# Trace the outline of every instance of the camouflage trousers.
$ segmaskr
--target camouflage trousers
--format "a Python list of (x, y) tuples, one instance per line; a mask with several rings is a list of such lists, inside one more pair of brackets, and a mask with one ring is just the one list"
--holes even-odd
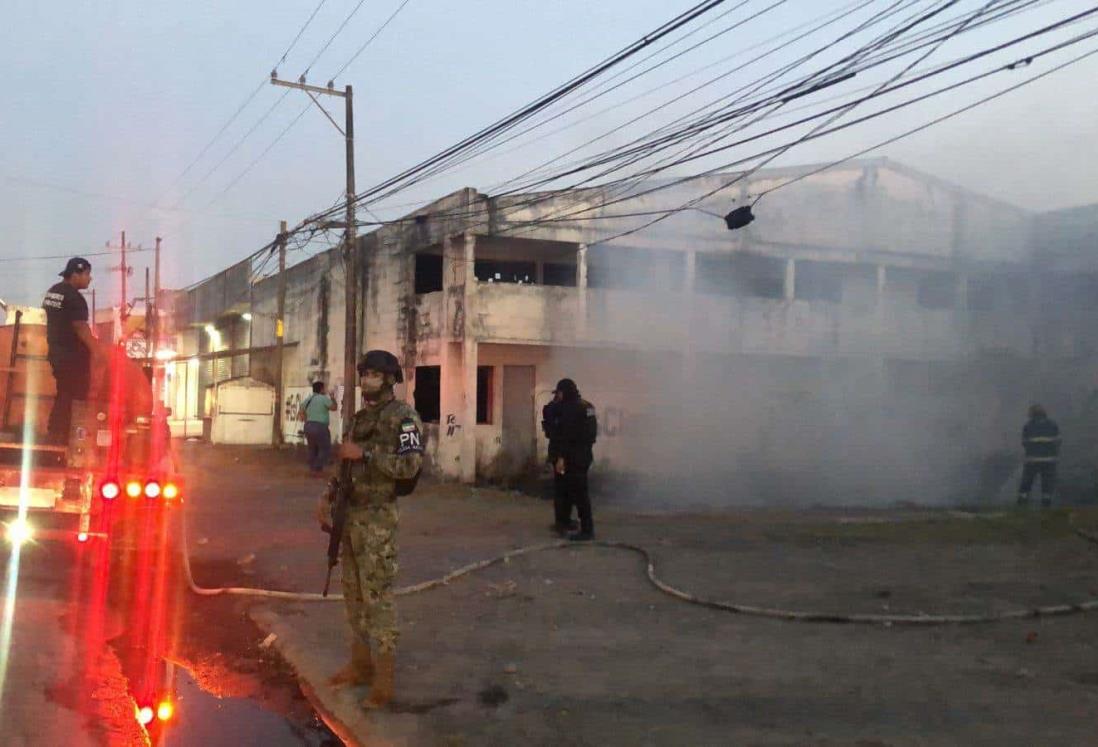
[(348, 619), (353, 634), (363, 642), (372, 644), (378, 652), (390, 652), (395, 649), (399, 636), (396, 611), (392, 593), (394, 580), (398, 570), (396, 543), (398, 512), (396, 503), (392, 502), (378, 506), (350, 507), (341, 544), (342, 585)]

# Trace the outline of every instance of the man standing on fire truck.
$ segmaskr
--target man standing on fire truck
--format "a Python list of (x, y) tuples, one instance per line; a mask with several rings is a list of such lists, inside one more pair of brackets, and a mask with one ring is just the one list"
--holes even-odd
[(47, 319), (48, 357), (56, 383), (56, 396), (48, 424), (48, 433), (51, 443), (64, 444), (68, 443), (73, 401), (87, 399), (91, 380), (92, 358), (99, 358), (99, 349), (90, 329), (88, 304), (79, 291), (87, 289), (92, 282), (91, 265), (85, 258), (72, 257), (59, 275), (64, 279), (52, 286), (46, 294), (43, 303)]

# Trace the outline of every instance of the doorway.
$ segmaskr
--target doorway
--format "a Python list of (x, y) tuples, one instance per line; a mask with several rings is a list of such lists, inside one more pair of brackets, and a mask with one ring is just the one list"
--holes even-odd
[(525, 475), (532, 469), (535, 463), (536, 439), (534, 409), (535, 366), (503, 366), (503, 388), (502, 453), (506, 466), (506, 471), (512, 475)]

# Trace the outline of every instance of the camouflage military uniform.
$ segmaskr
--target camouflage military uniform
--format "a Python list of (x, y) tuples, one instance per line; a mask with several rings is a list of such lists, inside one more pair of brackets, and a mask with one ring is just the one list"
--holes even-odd
[(379, 653), (392, 653), (399, 637), (392, 588), (397, 571), (396, 531), (398, 524), (397, 481), (415, 478), (421, 468), (423, 451), (421, 422), (415, 409), (396, 399), (390, 390), (376, 403), (371, 403), (355, 414), (349, 438), (364, 450), (365, 458), (353, 467), (354, 491), (341, 544), (342, 584), (350, 626), (361, 641), (373, 644)]

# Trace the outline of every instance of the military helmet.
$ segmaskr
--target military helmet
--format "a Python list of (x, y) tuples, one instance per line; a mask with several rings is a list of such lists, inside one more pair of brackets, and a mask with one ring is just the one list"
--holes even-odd
[(360, 376), (364, 374), (366, 370), (370, 370), (393, 375), (396, 383), (403, 383), (403, 370), (396, 356), (386, 350), (371, 350), (360, 358), (357, 369)]

